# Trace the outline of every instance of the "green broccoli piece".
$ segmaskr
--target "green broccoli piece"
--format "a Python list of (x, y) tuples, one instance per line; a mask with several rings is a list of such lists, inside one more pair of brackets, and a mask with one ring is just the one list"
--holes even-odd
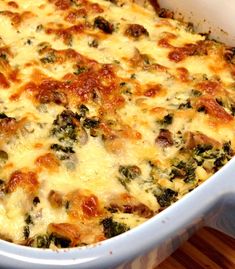
[(93, 118), (86, 118), (83, 123), (83, 126), (87, 129), (89, 129), (98, 128), (100, 123), (99, 119)]
[(189, 159), (187, 162), (181, 161), (173, 166), (170, 175), (170, 179), (172, 180), (175, 178), (183, 178), (186, 183), (188, 183), (194, 181), (196, 177), (195, 171), (197, 167), (197, 164), (195, 160), (193, 159)]
[(79, 116), (82, 118), (86, 117), (86, 115), (89, 111), (89, 109), (87, 108), (88, 107), (83, 104), (81, 104), (79, 108), (80, 114)]
[(61, 160), (65, 160), (70, 159), (71, 155), (75, 153), (75, 152), (72, 147), (67, 146), (67, 147), (57, 144), (53, 144), (49, 147), (54, 151), (55, 151), (56, 156)]
[(163, 189), (162, 194), (158, 195), (155, 195), (156, 198), (160, 206), (165, 208), (166, 207), (170, 206), (172, 202), (173, 202), (175, 198), (178, 194), (178, 193), (168, 188), (164, 190)]
[(41, 235), (37, 235), (30, 239), (30, 245), (31, 247), (42, 248), (49, 248), (51, 241), (48, 235), (46, 234), (39, 234)]
[(165, 116), (164, 117), (159, 123), (163, 125), (168, 125), (172, 124), (173, 120), (173, 114), (168, 114)]
[(223, 151), (231, 158), (232, 157), (234, 153), (231, 147), (231, 142), (230, 141), (223, 144)]
[(56, 59), (56, 57), (54, 53), (55, 52), (51, 52), (49, 53), (44, 57), (39, 60), (44, 64), (55, 63)]
[(30, 234), (30, 230), (29, 225), (25, 225), (27, 226), (24, 226), (23, 230), (23, 234), (25, 239), (28, 239)]
[(181, 109), (187, 109), (192, 108), (192, 106), (190, 100), (188, 100), (184, 103), (180, 104), (178, 108)]
[(80, 114), (72, 112), (71, 110), (65, 110), (60, 114), (56, 118), (53, 123), (51, 131), (51, 135), (57, 138), (59, 142), (51, 145), (50, 148), (56, 152), (57, 157), (61, 160), (65, 160), (70, 159), (71, 155), (75, 153), (73, 147), (75, 143), (79, 143), (81, 145), (85, 145), (88, 140), (88, 135), (85, 129), (81, 125), (80, 120), (85, 117), (87, 112), (90, 110), (84, 105), (79, 106)]
[(221, 149), (215, 148), (214, 149), (212, 145), (198, 145), (193, 151), (193, 157), (199, 165), (203, 165), (207, 159), (208, 160), (211, 161), (212, 165), (212, 170), (216, 171), (222, 167), (224, 165), (232, 158), (233, 154), (233, 152), (231, 148), (231, 142), (226, 142)]
[(53, 123), (53, 127), (51, 131), (51, 134), (56, 137), (61, 142), (63, 142), (68, 145), (72, 145), (73, 143), (77, 141), (77, 136), (78, 128), (75, 122), (80, 120), (80, 116), (76, 113), (75, 113), (70, 110), (64, 110), (62, 113), (57, 116)]
[(4, 119), (9, 117), (4, 113), (0, 113), (0, 119)]
[(82, 67), (80, 66), (79, 65), (74, 73), (75, 75), (79, 75), (83, 73), (88, 71), (87, 67), (83, 67), (82, 65)]
[(29, 224), (33, 224), (33, 222), (32, 217), (28, 214), (27, 214), (25, 219), (25, 223), (29, 225)]
[(49, 237), (49, 241), (55, 243), (53, 244), (59, 248), (66, 248), (70, 247), (71, 240), (67, 238), (63, 238), (58, 236), (59, 235), (51, 234)]
[(120, 166), (119, 169), (119, 173), (121, 176), (122, 177), (118, 177), (119, 182), (128, 190), (128, 188), (127, 184), (131, 182), (131, 180), (132, 180), (140, 176), (141, 174), (141, 170), (138, 166), (134, 165), (130, 165), (128, 166)]
[(36, 247), (39, 248), (49, 248), (50, 242), (48, 235), (44, 234), (46, 235), (40, 235), (36, 237)]
[(127, 182), (140, 176), (141, 174), (141, 170), (138, 166), (134, 165), (129, 165), (127, 166), (120, 166), (119, 168), (119, 172), (122, 176)]
[(103, 226), (104, 233), (106, 237), (107, 238), (111, 238), (118, 235), (123, 233), (129, 230), (130, 229), (126, 224), (117, 222), (112, 219), (112, 217), (108, 218), (106, 218), (101, 221), (101, 223)]

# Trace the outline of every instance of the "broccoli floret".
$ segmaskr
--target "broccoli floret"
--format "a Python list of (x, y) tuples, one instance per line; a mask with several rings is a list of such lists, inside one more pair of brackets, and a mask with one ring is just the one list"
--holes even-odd
[(54, 53), (55, 52), (51, 52), (49, 53), (44, 57), (39, 60), (44, 64), (55, 63), (56, 59), (56, 57)]
[(205, 145), (197, 145), (194, 150), (195, 155), (202, 155), (208, 158), (210, 158), (211, 154), (214, 154), (213, 151), (211, 151), (213, 148), (213, 146), (208, 144), (203, 144)]
[(85, 67), (78, 66), (75, 72), (74, 73), (75, 75), (79, 75), (87, 71), (88, 69)]
[(187, 100), (186, 102), (179, 105), (179, 109), (187, 109), (192, 108), (192, 106), (190, 100)]
[(55, 151), (57, 157), (61, 160), (65, 160), (70, 159), (71, 155), (75, 153), (75, 152), (72, 147), (67, 146), (67, 147), (62, 146), (62, 145), (57, 144), (53, 144), (49, 147), (54, 151)]
[(37, 236), (36, 240), (36, 244), (37, 248), (48, 248), (50, 244), (50, 241), (48, 235), (40, 235), (38, 236)]
[(51, 241), (48, 235), (46, 234), (40, 234), (42, 235), (37, 235), (34, 237), (30, 239), (30, 245), (31, 247), (42, 248), (49, 248)]
[(173, 115), (171, 114), (166, 115), (163, 119), (163, 124), (169, 125), (172, 124), (173, 120)]
[(140, 176), (141, 175), (141, 171), (139, 167), (135, 165), (131, 165), (127, 166), (120, 166), (119, 168), (119, 172), (121, 176), (122, 177), (118, 177), (119, 182), (128, 190), (128, 188), (127, 184), (131, 182), (130, 181)]
[(91, 129), (99, 127), (100, 122), (99, 119), (93, 118), (86, 118), (83, 123), (83, 126), (87, 129)]
[(64, 147), (58, 144), (52, 144), (51, 146), (51, 150), (52, 149), (56, 151), (61, 151), (65, 153), (75, 153), (75, 152), (72, 147)]
[(72, 145), (73, 143), (77, 141), (78, 123), (80, 119), (80, 116), (76, 113), (75, 113), (70, 110), (64, 110), (62, 113), (57, 116), (53, 123), (53, 127), (51, 131), (51, 134), (56, 137), (61, 142), (63, 142), (68, 145)]
[(27, 239), (29, 238), (30, 232), (29, 225), (25, 225), (27, 226), (24, 226), (23, 231), (24, 238)]
[(134, 165), (130, 165), (128, 166), (120, 166), (119, 168), (119, 172), (122, 176), (123, 177), (128, 181), (129, 181), (138, 177), (141, 175), (141, 170), (138, 166)]
[(70, 241), (68, 245), (67, 242), (69, 240), (65, 239), (66, 240), (57, 237), (54, 235), (43, 234), (39, 234), (29, 239), (29, 244), (31, 247), (40, 248), (49, 248), (52, 241), (57, 247), (68, 247), (70, 243)]
[(190, 166), (188, 165), (186, 169), (186, 175), (184, 179), (184, 182), (188, 183), (194, 181), (196, 177), (195, 171), (196, 167), (197, 166)]
[(33, 221), (31, 216), (30, 215), (26, 215), (25, 222), (25, 223), (29, 225), (29, 224), (33, 224)]
[(164, 190), (163, 190), (161, 195), (157, 195), (155, 196), (158, 202), (161, 207), (166, 207), (170, 206), (172, 202), (173, 202), (175, 198), (178, 194), (178, 193), (168, 188)]
[(163, 125), (168, 125), (172, 124), (173, 120), (173, 114), (167, 114), (166, 117), (165, 115), (163, 119), (158, 122)]
[(112, 217), (108, 218), (106, 218), (101, 221), (101, 223), (103, 226), (104, 233), (106, 237), (107, 238), (111, 238), (118, 235), (123, 233), (129, 230), (130, 229), (126, 224), (117, 222), (112, 219)]
[(50, 148), (56, 152), (57, 157), (61, 160), (65, 160), (70, 159), (71, 155), (75, 153), (74, 148), (73, 150), (74, 143), (78, 143), (82, 145), (86, 144), (88, 140), (88, 136), (85, 130), (80, 123), (80, 119), (85, 116), (88, 111), (88, 109), (85, 105), (81, 105), (79, 109), (82, 114), (75, 113), (70, 110), (65, 110), (60, 114), (56, 118), (53, 123), (53, 127), (51, 130), (51, 135), (57, 138), (60, 143), (51, 144)]
[(90, 135), (90, 136), (95, 137), (99, 136), (101, 134), (101, 130), (99, 129), (100, 123), (100, 122), (99, 118), (95, 117), (91, 117), (93, 118), (85, 118), (85, 120), (83, 122), (83, 127), (87, 129), (89, 129)]
[(225, 165), (227, 161), (226, 155), (224, 154), (221, 155), (221, 156), (215, 159), (214, 164), (215, 168), (219, 168)]
[(118, 181), (122, 184), (127, 191), (129, 191), (128, 185), (126, 184), (130, 183), (130, 180), (126, 179), (127, 178), (122, 178), (118, 177)]
[(70, 247), (71, 240), (67, 238), (63, 238), (58, 236), (59, 235), (51, 234), (49, 238), (50, 242), (53, 242), (55, 246), (57, 246), (59, 248), (66, 248)]
[(223, 151), (230, 157), (232, 157), (234, 153), (233, 152), (232, 148), (231, 147), (231, 142), (230, 141), (223, 144)]
[(231, 148), (231, 142), (226, 142), (221, 149), (215, 148), (214, 149), (212, 145), (198, 145), (193, 151), (193, 157), (199, 165), (203, 165), (205, 161), (209, 161), (213, 164), (212, 165), (211, 169), (215, 171), (216, 171), (224, 165), (231, 159), (233, 155), (233, 151)]
[(38, 196), (37, 196), (35, 197), (34, 197), (33, 201), (33, 205), (36, 206), (37, 206), (38, 203), (39, 205), (40, 201), (40, 200)]
[(4, 119), (9, 117), (4, 113), (0, 113), (0, 119)]
[(80, 117), (83, 118), (84, 118), (89, 111), (89, 109), (83, 104), (81, 104), (79, 108), (80, 113)]
[(202, 165), (206, 159), (215, 159), (218, 154), (219, 150), (214, 150), (212, 145), (199, 145), (195, 147), (193, 151), (193, 157), (196, 161), (198, 165)]
[(181, 161), (173, 166), (170, 174), (171, 180), (178, 177), (179, 178), (183, 178), (184, 180), (184, 182), (188, 183), (194, 181), (196, 177), (195, 171), (197, 167), (197, 164), (195, 160), (191, 159), (186, 162), (182, 161)]

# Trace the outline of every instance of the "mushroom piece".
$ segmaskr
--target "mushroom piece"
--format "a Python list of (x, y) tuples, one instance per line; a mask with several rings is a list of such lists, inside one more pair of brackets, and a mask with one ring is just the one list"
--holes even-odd
[(118, 211), (129, 214), (135, 214), (141, 217), (147, 218), (151, 218), (154, 214), (153, 210), (152, 210), (146, 205), (140, 202), (134, 197), (126, 193), (122, 193), (124, 194), (119, 195), (116, 197), (111, 199), (107, 208), (112, 212), (116, 212)]
[(220, 147), (220, 143), (214, 139), (209, 137), (202, 133), (198, 132), (186, 132), (185, 135), (185, 148), (190, 150), (194, 148), (199, 145), (210, 145), (217, 148)]
[(63, 201), (62, 194), (56, 191), (52, 190), (51, 190), (48, 195), (48, 199), (52, 207), (57, 208), (61, 207), (63, 203)]
[(125, 35), (129, 37), (138, 38), (142, 36), (149, 36), (149, 34), (147, 30), (146, 30), (144, 26), (137, 24), (129, 24), (125, 32)]
[(160, 145), (158, 146), (164, 147), (168, 147), (173, 145), (174, 143), (172, 136), (172, 134), (169, 130), (165, 129), (160, 129), (160, 132), (158, 136), (155, 141), (155, 142)]

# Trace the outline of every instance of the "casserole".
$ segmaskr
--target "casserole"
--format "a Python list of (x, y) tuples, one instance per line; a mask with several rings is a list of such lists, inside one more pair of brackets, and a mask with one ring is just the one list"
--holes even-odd
[[(199, 225), (205, 224), (204, 216), (208, 213), (208, 218), (207, 222), (211, 225), (215, 225), (213, 221), (213, 209), (219, 203), (228, 201), (229, 205), (225, 209), (230, 210), (231, 197), (228, 192), (232, 192), (233, 185), (229, 179), (232, 177), (232, 171), (230, 171), (233, 161), (230, 163), (209, 180), (192, 193), (183, 198), (182, 200), (160, 214), (156, 217), (150, 220), (143, 226), (132, 230), (118, 237), (95, 246), (84, 248), (77, 250), (75, 249), (64, 252), (55, 253), (45, 250), (41, 251), (32, 249), (30, 250), (23, 247), (17, 247), (3, 241), (2, 254), (2, 261), (4, 268), (8, 265), (15, 269), (17, 266), (25, 268), (29, 262), (29, 269), (33, 263), (35, 268), (39, 268), (46, 265), (47, 268), (67, 265), (71, 268), (75, 267), (80, 263), (82, 268), (108, 268), (113, 267), (125, 261), (133, 259), (137, 255), (144, 256), (144, 252), (149, 251), (155, 246), (158, 250), (150, 251), (148, 261), (143, 257), (138, 258), (143, 263), (138, 265), (138, 261), (133, 262), (133, 268), (142, 268), (147, 261), (149, 267), (160, 261), (176, 247), (180, 241), (176, 234), (182, 239), (183, 231), (189, 229), (189, 233)], [(227, 184), (221, 192), (220, 177), (224, 174), (223, 184)], [(205, 197), (208, 188), (211, 197)], [(41, 255), (45, 255), (45, 259), (38, 259)], [(134, 242), (134, 246), (126, 244), (129, 242)], [(232, 232), (234, 227), (229, 227)], [(200, 199), (201, 195), (206, 199)], [(197, 204), (197, 209), (193, 206)], [(57, 263), (55, 260), (61, 260)], [(101, 259), (101, 264), (98, 263)], [(218, 223), (216, 226), (220, 227)], [(228, 195), (226, 199), (225, 195)]]

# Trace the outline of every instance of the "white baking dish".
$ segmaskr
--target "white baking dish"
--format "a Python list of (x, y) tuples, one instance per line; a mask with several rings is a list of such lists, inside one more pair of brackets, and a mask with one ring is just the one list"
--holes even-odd
[[(67, 268), (77, 268), (98, 268), (102, 269), (111, 268), (116, 268), (120, 269), (129, 268), (137, 269), (152, 268), (158, 264), (168, 256), (184, 241), (201, 226), (210, 226), (229, 234), (235, 238), (235, 158), (224, 167), (206, 182), (190, 193), (170, 207), (148, 221), (142, 225), (116, 237), (95, 245), (87, 247), (62, 250), (56, 251), (31, 248), (17, 245), (0, 240), (0, 268), (18, 268), (23, 269), (32, 268), (36, 269), (43, 268), (52, 269)], [(235, 15), (235, 0), (200, 0), (196, 1), (172, 0), (161, 0), (160, 4), (181, 13), (191, 21), (196, 22), (199, 31), (206, 31), (210, 28), (214, 37), (231, 44), (235, 45), (235, 27), (233, 23)]]
[(235, 27), (234, 23), (235, 9), (235, 0), (199, 0), (195, 1), (189, 0), (159, 0), (160, 7), (165, 7), (174, 10), (179, 17), (183, 17), (187, 21), (193, 22), (196, 27), (196, 30), (200, 32), (206, 32), (211, 31), (212, 37), (225, 43), (231, 45), (235, 46)]

